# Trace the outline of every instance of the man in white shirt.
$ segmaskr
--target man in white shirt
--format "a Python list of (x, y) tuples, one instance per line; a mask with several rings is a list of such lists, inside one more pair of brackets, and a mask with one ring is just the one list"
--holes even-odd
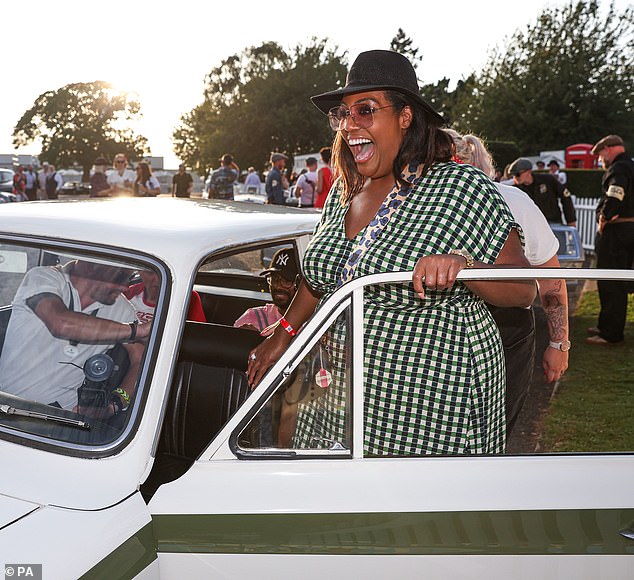
[(300, 176), (297, 181), (295, 189), (295, 196), (300, 200), (299, 205), (302, 207), (314, 207), (317, 179), (318, 181), (317, 170), (318, 162), (316, 158), (312, 157), (306, 158), (306, 163), (308, 171)]
[[(84, 261), (73, 261), (63, 266), (49, 267), (35, 267), (26, 274), (15, 296), (0, 360), (0, 390), (31, 400), (73, 410), (78, 404), (77, 391), (84, 379), (83, 366), (92, 355), (103, 353), (118, 343), (122, 343), (130, 359), (129, 370), (119, 386), (120, 395), (113, 394), (113, 402), (120, 408), (126, 407), (134, 390), (138, 368), (144, 347), (135, 342), (144, 340), (149, 334), (151, 324), (138, 324), (133, 306), (121, 293), (128, 287), (132, 270)], [(37, 360), (37, 364), (24, 363)]]

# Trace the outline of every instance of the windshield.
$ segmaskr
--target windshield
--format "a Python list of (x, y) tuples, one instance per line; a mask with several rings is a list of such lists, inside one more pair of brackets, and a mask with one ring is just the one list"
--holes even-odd
[(29, 245), (0, 244), (0, 430), (31, 436), (41, 440), (95, 447), (112, 443), (123, 433), (142, 392), (139, 378), (161, 288), (161, 276), (157, 269), (136, 260), (108, 255), (88, 254), (71, 249)]

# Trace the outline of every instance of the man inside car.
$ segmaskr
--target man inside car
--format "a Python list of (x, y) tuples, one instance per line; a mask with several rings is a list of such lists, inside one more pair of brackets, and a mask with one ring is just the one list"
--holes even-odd
[(120, 384), (114, 385), (106, 414), (113, 414), (118, 409), (126, 409), (134, 390), (138, 367), (144, 346), (137, 343), (146, 340), (151, 324), (138, 324), (133, 307), (121, 293), (127, 289), (132, 273), (129, 269), (77, 260), (55, 267), (42, 266), (34, 268), (27, 273), (15, 295), (0, 362), (0, 390), (31, 400), (67, 409), (75, 409), (78, 405), (78, 389), (84, 380), (84, 363), (93, 355), (103, 353), (117, 344), (122, 344), (129, 357), (129, 369)]

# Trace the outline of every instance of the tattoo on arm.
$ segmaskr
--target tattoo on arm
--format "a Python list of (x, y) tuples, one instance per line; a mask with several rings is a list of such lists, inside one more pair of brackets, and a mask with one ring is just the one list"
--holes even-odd
[(557, 279), (556, 285), (542, 296), (542, 305), (547, 321), (551, 340), (556, 341), (561, 341), (566, 337), (567, 321), (567, 310), (566, 305), (561, 302), (560, 295), (562, 288), (562, 281)]

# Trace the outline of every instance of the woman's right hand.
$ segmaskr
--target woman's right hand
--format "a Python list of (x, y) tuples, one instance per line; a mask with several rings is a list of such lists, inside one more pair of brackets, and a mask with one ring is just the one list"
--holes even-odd
[(282, 329), (280, 328), (266, 339), (249, 353), (247, 372), (248, 381), (251, 388), (255, 388), (269, 368), (274, 365), (286, 350), (290, 342), (290, 336)]

